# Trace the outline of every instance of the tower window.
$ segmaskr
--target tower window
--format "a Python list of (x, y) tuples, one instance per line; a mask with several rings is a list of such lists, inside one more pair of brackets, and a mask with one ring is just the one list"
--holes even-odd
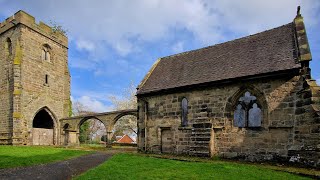
[(12, 54), (12, 43), (10, 38), (7, 38), (7, 43), (6, 41), (7, 45), (8, 55), (11, 56)]
[(51, 48), (48, 44), (44, 44), (46, 45), (43, 45), (42, 52), (42, 60), (49, 61), (51, 60), (51, 55), (50, 54)]
[(45, 77), (45, 84), (48, 85), (49, 83), (49, 75), (46, 74)]

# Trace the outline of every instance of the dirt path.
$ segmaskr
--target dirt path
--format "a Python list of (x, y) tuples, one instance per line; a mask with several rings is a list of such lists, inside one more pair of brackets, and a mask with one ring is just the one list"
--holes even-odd
[(61, 180), (70, 179), (75, 176), (80, 174), (102, 163), (112, 156), (112, 154), (101, 153), (98, 153), (87, 155), (65, 161), (33, 166), (21, 168), (0, 169), (0, 179), (3, 180), (23, 179), (24, 180), (42, 179), (49, 180)]

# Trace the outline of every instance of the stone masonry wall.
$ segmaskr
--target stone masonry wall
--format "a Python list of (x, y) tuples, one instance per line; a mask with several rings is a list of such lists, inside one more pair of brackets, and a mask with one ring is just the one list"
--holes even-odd
[[(0, 107), (0, 144), (12, 144), (12, 120), (13, 104), (12, 100), (13, 94), (13, 62), (15, 51), (16, 44), (20, 37), (20, 30), (18, 27), (17, 29), (5, 32), (0, 35), (0, 102), (1, 100)], [(12, 45), (12, 53), (10, 56), (7, 41), (9, 37)]]
[[(23, 59), (21, 66), (21, 85), (23, 89), (21, 96), (21, 111), (23, 114), (23, 126), (22, 135), (24, 138), (28, 137), (29, 132), (31, 131), (33, 118), (39, 109), (46, 107), (51, 110), (51, 111), (55, 117), (56, 130), (59, 130), (59, 119), (69, 116), (68, 115), (70, 92), (69, 76), (67, 60), (67, 48), (51, 40), (44, 36), (39, 35), (31, 29), (25, 26), (22, 30), (22, 39), (21, 44), (24, 52)], [(50, 61), (41, 60), (41, 52), (42, 48), (45, 43), (51, 47), (50, 56)], [(45, 84), (45, 76), (48, 75), (48, 84)], [(28, 139), (24, 139), (24, 143), (28, 143)], [(57, 131), (54, 133), (58, 134)], [(57, 144), (57, 139), (55, 141)]]
[[(181, 154), (190, 154), (192, 143), (191, 134), (194, 124), (203, 121), (212, 123), (211, 136), (209, 147), (211, 156), (219, 156), (227, 158), (240, 158), (253, 161), (270, 160), (283, 160), (288, 161), (292, 155), (287, 153), (297, 145), (297, 140), (299, 145), (304, 144), (313, 147), (312, 156), (315, 158), (312, 160), (319, 164), (319, 151), (316, 151), (316, 147), (319, 147), (319, 122), (314, 120), (312, 114), (314, 110), (309, 107), (308, 100), (302, 100), (306, 106), (305, 110), (301, 110), (299, 103), (301, 99), (298, 94), (304, 89), (303, 84), (304, 80), (299, 76), (293, 76), (274, 79), (269, 79), (238, 83), (204, 88), (196, 90), (161, 95), (138, 97), (139, 109), (139, 132), (146, 132), (145, 137), (139, 133), (140, 140), (146, 141), (146, 151), (155, 152), (161, 152), (161, 128), (170, 128), (173, 134), (172, 147), (172, 153)], [(234, 127), (233, 122), (233, 117), (236, 101), (247, 91), (257, 97), (257, 102), (261, 106), (263, 119), (261, 127), (257, 128), (242, 128)], [(189, 123), (188, 127), (181, 127), (181, 101), (185, 96), (188, 100), (188, 119)], [(148, 104), (147, 113), (147, 118), (143, 116), (145, 109), (143, 106), (146, 101)], [(139, 143), (139, 149), (143, 151), (144, 144)], [(304, 123), (299, 123), (301, 115), (302, 113)], [(300, 153), (300, 159), (307, 157)], [(146, 128), (143, 126), (146, 122)], [(312, 137), (312, 140), (307, 138)]]
[[(25, 26), (22, 30), (22, 49), (24, 49), (23, 61), (21, 67), (21, 85), (23, 89), (21, 96), (21, 112), (23, 113), (23, 117), (22, 121), (23, 125), (22, 135), (24, 138), (23, 143), (28, 143), (28, 139), (25, 139), (32, 128), (32, 122), (35, 115), (39, 109), (46, 107), (51, 110), (51, 111), (55, 117), (56, 135), (58, 134), (57, 130), (59, 129), (59, 119), (68, 116), (68, 107), (70, 95), (69, 73), (68, 71), (67, 53), (68, 49), (60, 44), (53, 41), (44, 36), (39, 35), (31, 29)], [(50, 61), (41, 60), (41, 51), (44, 44), (48, 44), (51, 48), (50, 53), (51, 57)], [(45, 84), (45, 76), (48, 75), (48, 84)], [(57, 144), (59, 139), (54, 139)]]
[[(22, 11), (20, 11), (0, 24), (1, 44), (4, 42), (5, 34), (12, 32), (19, 38), (13, 38), (13, 56), (11, 60), (12, 72), (7, 78), (11, 79), (12, 87), (11, 96), (4, 95), (3, 99), (8, 98), (12, 105), (11, 113), (11, 118), (1, 117), (1, 123), (6, 122), (10, 123), (11, 128), (4, 128), (4, 131), (12, 131), (12, 144), (24, 145), (32, 144), (32, 128), (33, 120), (38, 111), (43, 108), (49, 110), (54, 120), (54, 143), (59, 145), (59, 119), (68, 116), (70, 99), (70, 78), (67, 59), (68, 57), (67, 37), (55, 31), (41, 21), (38, 25), (35, 21), (35, 18)], [(44, 46), (49, 46), (50, 57), (50, 61), (42, 59)], [(6, 106), (4, 112), (10, 112)], [(1, 53), (1, 64), (4, 56)], [(47, 75), (48, 83), (46, 83), (46, 75)], [(1, 69), (0, 74), (5, 72)]]

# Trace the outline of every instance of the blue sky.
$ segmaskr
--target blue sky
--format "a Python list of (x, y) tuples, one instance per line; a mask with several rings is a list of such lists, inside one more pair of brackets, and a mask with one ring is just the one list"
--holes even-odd
[(82, 0), (30, 0), (26, 1), (12, 0), (0, 0), (0, 22), (12, 15), (17, 11), (21, 9), (36, 17), (37, 21), (49, 22), (54, 21), (68, 31), (69, 43), (69, 64), (71, 75), (71, 95), (73, 100), (81, 102), (91, 110), (100, 112), (109, 110), (113, 107), (107, 97), (112, 96), (122, 97), (123, 90), (129, 86), (131, 82), (137, 86), (155, 61), (161, 57), (207, 46), (245, 36), (276, 27), (291, 22), (295, 16), (297, 6), (301, 5), (301, 12), (304, 17), (313, 58), (311, 65), (313, 78), (320, 81), (320, 65), (319, 61), (320, 53), (320, 0), (305, 0), (301, 1), (289, 0), (241, 0), (226, 0), (222, 1), (214, 0), (114, 0), (103, 1), (93, 0), (88, 1)]

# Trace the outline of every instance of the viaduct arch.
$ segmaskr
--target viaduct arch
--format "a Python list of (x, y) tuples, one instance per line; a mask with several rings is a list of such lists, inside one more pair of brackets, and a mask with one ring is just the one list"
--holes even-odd
[(107, 140), (108, 144), (111, 144), (111, 138), (112, 131), (116, 122), (122, 117), (128, 115), (132, 115), (137, 117), (137, 109), (126, 109), (128, 110), (123, 110), (115, 111), (100, 113), (93, 113), (77, 116), (65, 118), (60, 119), (60, 124), (61, 130), (60, 128), (61, 136), (61, 145), (79, 145), (79, 130), (82, 123), (89, 119), (95, 119), (101, 121), (104, 125), (106, 129), (107, 133)]

